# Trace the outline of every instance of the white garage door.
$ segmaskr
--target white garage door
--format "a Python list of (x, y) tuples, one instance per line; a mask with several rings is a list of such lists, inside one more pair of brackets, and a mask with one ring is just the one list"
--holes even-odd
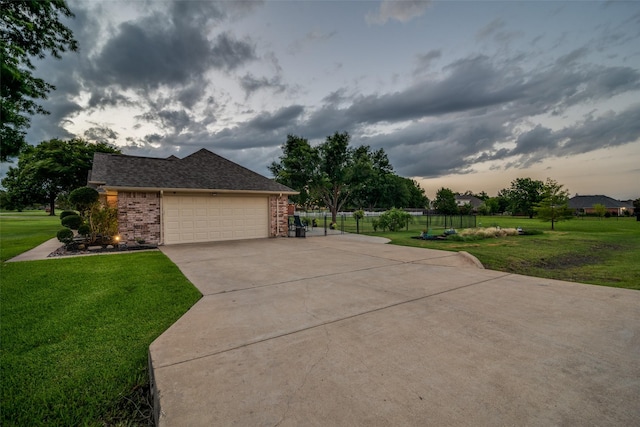
[(214, 196), (205, 194), (186, 196), (164, 196), (163, 203), (164, 240), (166, 244), (201, 242), (258, 238), (268, 237), (268, 197), (248, 197)]

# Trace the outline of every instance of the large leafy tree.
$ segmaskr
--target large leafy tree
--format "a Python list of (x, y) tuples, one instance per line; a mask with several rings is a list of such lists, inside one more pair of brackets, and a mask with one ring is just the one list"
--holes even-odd
[(269, 169), (278, 182), (287, 186), (300, 192), (299, 196), (291, 196), (291, 200), (302, 206), (307, 207), (315, 202), (315, 195), (312, 194), (313, 184), (317, 177), (319, 158), (318, 150), (310, 145), (308, 139), (293, 135), (288, 135), (286, 141), (282, 146), (283, 155), (280, 158), (280, 162), (273, 162), (269, 167)]
[(353, 169), (352, 178), (353, 184), (351, 204), (359, 208), (365, 208), (372, 209), (378, 207), (390, 207), (394, 205), (388, 203), (389, 196), (394, 193), (393, 188), (393, 177), (395, 177), (392, 166), (386, 154), (382, 148), (373, 152), (369, 146), (363, 145), (356, 148), (353, 152)]
[(297, 201), (304, 206), (308, 202), (318, 201), (328, 208), (332, 215), (332, 222), (336, 222), (338, 212), (348, 199), (353, 189), (354, 163), (354, 150), (349, 147), (350, 136), (347, 132), (341, 133), (336, 132), (333, 136), (328, 136), (324, 142), (313, 148), (305, 138), (289, 135), (286, 142), (282, 145), (283, 154), (280, 158), (280, 162), (273, 162), (269, 167), (276, 180), (295, 189), (301, 193)]
[(557, 222), (574, 218), (573, 217), (573, 212), (568, 206), (569, 194), (568, 190), (563, 189), (563, 185), (559, 184), (554, 180), (548, 178), (544, 184), (542, 195), (542, 200), (536, 205), (535, 210), (539, 219), (551, 222), (551, 229), (554, 230), (554, 224)]
[(454, 215), (460, 213), (456, 202), (454, 193), (451, 189), (442, 187), (436, 192), (436, 197), (433, 203), (435, 210), (439, 213), (445, 215)]
[(0, 81), (2, 102), (1, 106), (0, 151), (0, 161), (5, 161), (17, 155), (26, 144), (24, 139), (25, 131), (29, 126), (29, 114), (48, 114), (43, 108), (36, 103), (36, 99), (45, 99), (54, 86), (42, 79), (34, 77), (33, 72), (35, 68), (32, 62), (32, 58), (43, 58), (48, 54), (58, 58), (62, 52), (77, 50), (77, 43), (73, 36), (72, 31), (60, 22), (61, 17), (73, 17), (64, 0), (0, 0), (0, 53), (2, 60)]
[(117, 153), (121, 152), (116, 148), (104, 143), (93, 144), (80, 139), (74, 139), (67, 141), (54, 139), (40, 143), (38, 146), (29, 146), (20, 154), (17, 167), (10, 167), (5, 178), (1, 181), (6, 190), (8, 201), (14, 208), (19, 209), (34, 203), (47, 203), (50, 207), (50, 215), (55, 215), (55, 202), (58, 195), (86, 185), (88, 173), (92, 166), (94, 152)]
[(543, 199), (544, 186), (544, 182), (532, 179), (528, 178), (518, 178), (511, 182), (510, 188), (501, 191), (502, 195), (509, 201), (509, 208), (513, 214), (523, 214), (533, 218), (537, 204)]
[(373, 150), (368, 146), (364, 145), (354, 148), (349, 147), (350, 134), (337, 132), (317, 146), (313, 146), (304, 138), (288, 134), (287, 140), (282, 146), (283, 153), (278, 162), (274, 162), (268, 167), (277, 181), (299, 191), (300, 195), (291, 199), (305, 207), (317, 203), (326, 207), (331, 211), (333, 223), (337, 218), (337, 213), (348, 203), (350, 207), (365, 208), (401, 206), (406, 207), (424, 207), (428, 202), (423, 190), (415, 181), (395, 175), (391, 164), (383, 149)]
[(394, 175), (389, 176), (387, 180), (390, 183), (386, 186), (387, 191), (381, 207), (388, 208), (396, 207), (407, 208), (425, 208), (429, 202), (424, 191), (416, 181), (412, 179)]
[(313, 190), (318, 197), (331, 212), (332, 222), (335, 223), (337, 219), (337, 213), (344, 205), (347, 201), (354, 187), (353, 174), (353, 150), (349, 147), (350, 135), (346, 132), (340, 133), (336, 132), (333, 136), (328, 136), (324, 142), (318, 146), (319, 160), (319, 167), (317, 176), (313, 183)]

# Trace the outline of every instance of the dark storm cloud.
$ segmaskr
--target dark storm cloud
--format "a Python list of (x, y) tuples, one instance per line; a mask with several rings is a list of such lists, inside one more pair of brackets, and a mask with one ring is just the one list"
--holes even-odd
[(609, 112), (598, 117), (589, 116), (583, 121), (573, 126), (562, 129), (557, 135), (557, 140), (564, 143), (558, 149), (558, 155), (563, 155), (583, 153), (601, 148), (617, 146), (637, 141), (640, 136), (640, 104), (636, 104), (618, 113)]
[(520, 82), (510, 69), (497, 70), (486, 56), (477, 56), (455, 62), (448, 67), (449, 75), (439, 82), (429, 81), (419, 83), (402, 91), (391, 94), (362, 96), (344, 113), (354, 120), (363, 123), (391, 122), (464, 111), (501, 104), (517, 99), (520, 95)]
[(254, 44), (248, 39), (239, 40), (229, 32), (216, 33), (216, 26), (236, 7), (225, 2), (191, 2), (178, 1), (168, 3), (164, 9), (148, 13), (140, 18), (120, 23), (115, 32), (91, 58), (90, 63), (83, 67), (82, 78), (94, 93), (93, 100), (103, 100), (110, 106), (114, 98), (102, 98), (100, 92), (108, 88), (115, 90), (132, 90), (138, 93), (147, 94), (161, 87), (172, 92), (174, 98), (186, 108), (193, 108), (203, 97), (208, 84), (205, 74), (213, 68), (227, 72), (237, 68), (256, 58)]
[(285, 127), (291, 128), (295, 126), (299, 117), (304, 111), (304, 107), (299, 105), (291, 105), (293, 106), (283, 108), (272, 114), (270, 113), (262, 113), (248, 122), (246, 127), (261, 131), (273, 131)]
[(222, 33), (216, 37), (215, 44), (211, 51), (211, 62), (214, 67), (227, 70), (232, 70), (249, 61), (256, 59), (255, 51), (255, 47), (251, 42), (247, 41), (236, 40), (233, 36), (228, 33)]
[(113, 143), (117, 140), (118, 136), (117, 132), (105, 125), (95, 124), (97, 125), (87, 129), (84, 133), (84, 138), (92, 142)]
[[(303, 136), (315, 139), (339, 129), (351, 131), (355, 141), (367, 125), (414, 121), (403, 129), (365, 139), (373, 147), (384, 147), (397, 170), (408, 176), (432, 177), (450, 173), (466, 173), (478, 162), (511, 158), (511, 167), (526, 166), (548, 157), (586, 152), (607, 146), (626, 144), (637, 140), (640, 130), (640, 112), (637, 107), (616, 114), (612, 113), (596, 118), (590, 118), (557, 132), (540, 125), (522, 134), (518, 129), (527, 125), (527, 117), (545, 114), (561, 114), (571, 107), (587, 102), (603, 100), (619, 94), (640, 89), (640, 74), (634, 69), (623, 67), (589, 66), (573, 67), (587, 51), (575, 51), (541, 70), (524, 73), (517, 65), (517, 61), (509, 65), (496, 64), (487, 57), (477, 56), (458, 61), (445, 68), (449, 73), (438, 81), (426, 81), (392, 94), (357, 96), (344, 108), (337, 107), (334, 97), (326, 97), (324, 107), (315, 110), (301, 126)], [(437, 116), (437, 121), (423, 121)]]
[(96, 88), (92, 94), (88, 102), (88, 108), (103, 108), (109, 106), (119, 106), (117, 105), (130, 106), (135, 105), (135, 102), (131, 100), (120, 92), (111, 88), (103, 88), (105, 89)]
[(278, 76), (269, 79), (265, 77), (260, 78), (256, 78), (253, 74), (249, 73), (240, 78), (240, 84), (245, 93), (247, 97), (257, 91), (264, 89), (270, 89), (277, 93), (282, 92), (286, 89), (286, 85), (283, 84), (280, 77)]

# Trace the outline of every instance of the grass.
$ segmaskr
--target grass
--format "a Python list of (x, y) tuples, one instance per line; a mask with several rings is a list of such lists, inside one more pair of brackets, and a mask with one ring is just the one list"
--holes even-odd
[[(633, 218), (611, 218), (605, 219), (583, 218), (557, 223), (555, 232), (550, 230), (550, 223), (538, 220), (518, 217), (477, 217), (477, 225), (484, 227), (499, 226), (503, 228), (521, 227), (526, 230), (541, 230), (543, 234), (524, 236), (508, 236), (489, 239), (462, 241), (451, 240), (433, 241), (412, 239), (425, 227), (418, 224), (411, 225), (409, 231), (392, 232), (378, 232), (368, 231), (367, 234), (386, 237), (394, 244), (454, 251), (466, 251), (477, 257), (486, 268), (525, 275), (640, 290), (640, 223)], [(444, 230), (433, 230), (435, 234)]]
[[(200, 294), (171, 261), (160, 252), (147, 252), (100, 256), (65, 258), (49, 260), (0, 264), (2, 345), (0, 352), (0, 381), (2, 389), (0, 424), (5, 426), (130, 425), (148, 425), (148, 407), (144, 409), (149, 380), (147, 368), (148, 346), (200, 298)], [(46, 217), (37, 219), (43, 223), (35, 226), (29, 214), (23, 219), (3, 215), (0, 236), (5, 247), (5, 230), (24, 248), (27, 241), (37, 242), (53, 237), (43, 232), (49, 225)], [(15, 253), (16, 249), (4, 247), (2, 254)]]
[(0, 213), (0, 261), (5, 261), (38, 245), (54, 237), (57, 231), (62, 228), (59, 217), (55, 216), (50, 216), (43, 211), (29, 211), (20, 213), (6, 212)]

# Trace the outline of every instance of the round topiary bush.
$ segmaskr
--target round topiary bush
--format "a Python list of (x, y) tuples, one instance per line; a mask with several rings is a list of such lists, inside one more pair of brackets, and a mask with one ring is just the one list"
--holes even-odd
[(95, 203), (99, 200), (99, 195), (98, 191), (92, 188), (88, 187), (81, 187), (72, 191), (69, 195), (69, 200), (75, 208), (81, 211), (87, 211), (91, 205)]
[(69, 228), (73, 230), (78, 230), (78, 228), (82, 225), (83, 221), (81, 217), (80, 216), (76, 214), (77, 215), (71, 215), (64, 217), (61, 221), (62, 225)]
[(59, 241), (65, 244), (70, 244), (73, 240), (74, 234), (72, 230), (68, 228), (63, 228), (57, 232), (57, 237)]
[(61, 212), (59, 217), (60, 217), (61, 220), (68, 216), (75, 215), (77, 215), (77, 212), (70, 210), (65, 210)]
[(83, 236), (89, 236), (87, 235), (91, 234), (91, 229), (89, 225), (85, 223), (79, 226), (77, 231), (79, 232), (77, 233)]

